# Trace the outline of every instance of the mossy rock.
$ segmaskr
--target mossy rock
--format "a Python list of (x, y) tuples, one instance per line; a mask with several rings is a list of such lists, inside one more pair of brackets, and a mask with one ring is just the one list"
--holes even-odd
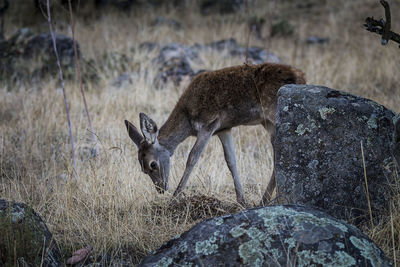
[[(286, 85), (279, 89), (277, 110), (275, 148), (275, 159), (277, 191), (285, 203), (294, 203), (317, 207), (322, 209), (332, 216), (349, 221), (357, 225), (369, 222), (370, 218), (368, 203), (370, 203), (373, 217), (378, 221), (388, 210), (393, 191), (391, 187), (392, 179), (396, 174), (394, 153), (395, 147), (393, 135), (395, 127), (393, 120), (395, 113), (374, 101), (350, 94), (345, 92), (321, 86), (307, 85)], [(368, 185), (368, 195), (365, 188), (364, 163)]]
[(15, 203), (0, 199), (0, 266), (61, 266), (61, 260), (60, 251), (56, 243), (47, 227), (38, 214), (30, 207), (22, 203)]
[(319, 210), (299, 205), (287, 205), (283, 206), (271, 206), (252, 209), (237, 213), (207, 220), (200, 223), (180, 236), (169, 241), (143, 260), (139, 266), (388, 266), (392, 265), (382, 250), (378, 247), (356, 227), (339, 220)]

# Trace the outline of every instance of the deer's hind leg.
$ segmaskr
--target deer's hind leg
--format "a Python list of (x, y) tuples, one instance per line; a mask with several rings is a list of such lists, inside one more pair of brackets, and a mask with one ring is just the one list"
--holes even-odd
[(244, 195), (236, 165), (235, 149), (234, 145), (234, 141), (231, 133), (231, 129), (227, 129), (218, 133), (218, 136), (222, 144), (224, 152), (224, 156), (229, 169), (233, 177), (236, 194), (237, 199), (238, 203), (244, 205), (246, 204)]
[(264, 128), (268, 131), (268, 132), (270, 136), (270, 140), (272, 145), (273, 151), (273, 171), (271, 176), (267, 187), (265, 192), (264, 193), (262, 198), (261, 205), (265, 205), (266, 204), (271, 200), (273, 192), (276, 187), (275, 166), (275, 142), (274, 144), (275, 138), (275, 134), (276, 128), (275, 124), (268, 120), (263, 123)]

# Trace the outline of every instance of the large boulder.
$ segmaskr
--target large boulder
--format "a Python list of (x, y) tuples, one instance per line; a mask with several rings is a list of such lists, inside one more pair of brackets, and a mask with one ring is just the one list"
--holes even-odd
[[(6, 41), (0, 43), (0, 76), (3, 80), (12, 81), (16, 83), (23, 81), (30, 82), (34, 81), (37, 82), (49, 75), (55, 76), (59, 74), (51, 36), (49, 33), (35, 34), (30, 28), (22, 28), (17, 31)], [(64, 73), (64, 77), (73, 77), (75, 63), (73, 41), (70, 37), (59, 34), (55, 35), (57, 49), (61, 65)], [(77, 47), (78, 56), (80, 56), (79, 44)]]
[(190, 61), (198, 58), (197, 52), (192, 49), (188, 46), (183, 45), (178, 43), (172, 43), (166, 45), (161, 48), (159, 55), (152, 61), (158, 65), (158, 73), (155, 78), (156, 87), (161, 87), (161, 82), (165, 83), (168, 81), (172, 81), (176, 84), (180, 83), (184, 77), (193, 78), (197, 73), (191, 68)]
[(61, 253), (52, 235), (39, 215), (30, 207), (22, 203), (9, 202), (0, 198), (0, 266), (48, 266), (62, 266)]
[(142, 261), (139, 266), (392, 266), (381, 249), (355, 227), (328, 215), (324, 212), (303, 206), (291, 205), (285, 206), (270, 206), (243, 211), (235, 214), (209, 219), (198, 224), (180, 236), (169, 241)]
[[(275, 154), (277, 192), (280, 199), (289, 203), (296, 203), (319, 207), (336, 217), (349, 220), (357, 224), (369, 219), (369, 201), (372, 209), (372, 215), (377, 217), (387, 209), (391, 194), (390, 183), (393, 176), (394, 148), (393, 138), (394, 126), (393, 121), (394, 113), (373, 101), (359, 97), (340, 91), (320, 86), (304, 85), (287, 85), (279, 89), (276, 125)], [(363, 164), (365, 163), (368, 191), (367, 195)], [(361, 147), (364, 153), (363, 159)]]

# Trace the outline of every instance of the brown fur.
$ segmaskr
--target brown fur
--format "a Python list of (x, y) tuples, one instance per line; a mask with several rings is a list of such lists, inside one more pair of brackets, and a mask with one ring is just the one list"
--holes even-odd
[[(287, 65), (268, 63), (258, 65), (241, 65), (203, 73), (196, 76), (182, 95), (179, 100), (167, 121), (160, 129), (160, 140), (166, 138), (172, 134), (175, 135), (179, 127), (173, 122), (187, 120), (185, 127), (189, 124), (191, 128), (190, 135), (196, 135), (197, 132), (193, 123), (200, 122), (207, 124), (218, 118), (222, 119), (220, 129), (231, 128), (239, 125), (258, 124), (262, 123), (267, 120), (275, 124), (275, 116), (277, 100), (277, 92), (279, 88), (286, 84), (305, 84), (305, 74), (299, 70)], [(181, 114), (185, 114), (185, 118), (182, 118)], [(160, 141), (162, 144), (167, 142)]]

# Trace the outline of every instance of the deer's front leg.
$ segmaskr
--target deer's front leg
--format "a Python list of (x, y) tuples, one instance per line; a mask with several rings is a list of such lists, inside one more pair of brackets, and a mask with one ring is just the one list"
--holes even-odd
[(186, 166), (184, 173), (176, 190), (173, 195), (173, 196), (177, 196), (184, 188), (192, 171), (194, 166), (197, 162), (206, 145), (211, 137), (214, 131), (210, 132), (206, 131), (208, 132), (202, 132), (197, 135), (197, 139), (194, 145), (191, 150), (187, 161)]

